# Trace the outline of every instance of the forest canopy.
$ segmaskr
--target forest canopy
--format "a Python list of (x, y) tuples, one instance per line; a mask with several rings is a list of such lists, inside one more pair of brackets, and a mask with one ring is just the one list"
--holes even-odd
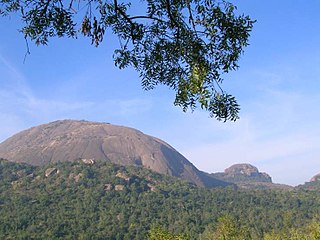
[(0, 239), (135, 239), (202, 239), (238, 239), (263, 239), (267, 240), (280, 239), (319, 239), (320, 229), (320, 190), (310, 191), (297, 188), (290, 190), (246, 190), (230, 188), (209, 189), (197, 187), (173, 177), (158, 174), (142, 167), (132, 166), (121, 166), (102, 161), (91, 164), (80, 161), (51, 164), (37, 167), (19, 163), (15, 163), (0, 159)]

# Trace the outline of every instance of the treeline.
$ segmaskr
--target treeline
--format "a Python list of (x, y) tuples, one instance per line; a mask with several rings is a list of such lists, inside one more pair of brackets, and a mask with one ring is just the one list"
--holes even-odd
[[(204, 233), (199, 235), (199, 240), (249, 240), (254, 239), (250, 232), (247, 228), (240, 225), (235, 219), (228, 215), (220, 217), (217, 224), (211, 229), (207, 229)], [(264, 235), (261, 239), (266, 240), (320, 240), (320, 222), (313, 221), (302, 227), (298, 228), (285, 228), (280, 231), (273, 231)], [(174, 234), (158, 226), (153, 228), (149, 231), (148, 238), (150, 240), (189, 240), (192, 238), (185, 234)]]
[(124, 167), (104, 162), (86, 163), (81, 161), (75, 162), (53, 164), (49, 166), (36, 167), (0, 160), (0, 239), (158, 239), (202, 239), (224, 239), (214, 237), (225, 232), (229, 234), (227, 239), (255, 239), (285, 239), (294, 234), (304, 235), (310, 228), (319, 230), (317, 223), (320, 212), (320, 193), (316, 191), (296, 190), (287, 191), (281, 190), (256, 190), (252, 191), (236, 190), (232, 188), (216, 189), (211, 190), (197, 187), (174, 178), (161, 175), (143, 168), (135, 167)]

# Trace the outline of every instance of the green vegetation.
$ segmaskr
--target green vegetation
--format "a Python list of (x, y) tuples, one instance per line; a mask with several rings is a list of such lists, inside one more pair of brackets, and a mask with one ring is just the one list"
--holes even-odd
[(311, 236), (307, 239), (319, 239), (320, 193), (316, 191), (308, 191), (299, 189), (287, 191), (281, 190), (255, 190), (247, 191), (228, 188), (211, 190), (197, 187), (174, 178), (163, 176), (143, 168), (129, 166), (125, 167), (103, 162), (90, 163), (76, 162), (59, 163), (41, 167), (32, 167), (28, 165), (13, 163), (1, 159), (0, 166), (0, 239), (160, 239), (291, 239), (295, 236)]
[(148, 240), (182, 240), (189, 239), (189, 237), (185, 235), (181, 234), (177, 234), (177, 235), (171, 233), (165, 230), (160, 227), (154, 227), (149, 231), (148, 236)]
[(119, 46), (114, 52), (114, 63), (120, 68), (133, 67), (140, 75), (143, 88), (147, 90), (152, 89), (159, 85), (164, 85), (175, 91), (176, 95), (174, 103), (179, 106), (185, 111), (189, 108), (193, 109), (199, 106), (209, 112), (211, 116), (219, 120), (234, 120), (238, 119), (239, 106), (234, 96), (230, 95), (221, 88), (223, 75), (238, 68), (238, 61), (244, 49), (248, 44), (248, 39), (254, 23), (249, 16), (236, 13), (236, 7), (225, 1), (203, 0), (160, 0), (128, 1), (116, 0), (112, 1), (100, 0), (73, 1), (43, 0), (26, 1), (8, 0), (0, 0), (0, 16), (19, 15), (24, 25), (21, 30), (27, 40), (30, 39), (37, 44), (47, 44), (51, 37), (69, 37), (76, 38), (78, 32), (91, 39), (92, 44), (98, 46), (103, 40), (107, 33), (112, 33), (119, 39)]
[(298, 186), (298, 188), (306, 190), (319, 190), (320, 188), (320, 179), (317, 179), (317, 180), (310, 182), (306, 182), (305, 184), (301, 185)]
[[(228, 216), (223, 216), (218, 222), (216, 228), (205, 232), (198, 238), (201, 240), (248, 240), (253, 239), (248, 229), (241, 227), (232, 217)], [(320, 223), (314, 221), (301, 228), (297, 228), (285, 229), (279, 232), (268, 233), (261, 239), (266, 240), (320, 240)], [(150, 230), (148, 240), (186, 240), (190, 239), (188, 236), (179, 234), (179, 235), (172, 234), (165, 230), (160, 228), (154, 228)]]

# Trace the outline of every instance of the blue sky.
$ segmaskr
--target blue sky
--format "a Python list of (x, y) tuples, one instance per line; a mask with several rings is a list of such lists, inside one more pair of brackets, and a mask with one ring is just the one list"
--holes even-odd
[(81, 119), (105, 122), (132, 127), (165, 140), (183, 154), (199, 169), (209, 172), (221, 171), (235, 163), (251, 163), (262, 171), (270, 174), (274, 182), (295, 185), (302, 184), (320, 171), (320, 48), (320, 2), (316, 0), (303, 1), (299, 0), (269, 1), (233, 1), (238, 8), (238, 12), (247, 14), (257, 20), (250, 38), (250, 46), (246, 48), (240, 62), (240, 69), (225, 76), (224, 89), (236, 96), (241, 105), (240, 120), (234, 123), (223, 123), (209, 118), (207, 113), (199, 110), (183, 113), (180, 108), (173, 106), (174, 93), (163, 86), (148, 92), (142, 90), (138, 74), (131, 69), (119, 70), (114, 67), (112, 60), (113, 47), (117, 44), (112, 37), (106, 36), (103, 44), (98, 48), (91, 46), (89, 39), (52, 39), (48, 46), (37, 47), (29, 43), (31, 53), (24, 63), (24, 56), (27, 50), (24, 38), (17, 30), (21, 25), (16, 18), (2, 18), (0, 22), (0, 126), (0, 142), (21, 130), (40, 124), (60, 119)]

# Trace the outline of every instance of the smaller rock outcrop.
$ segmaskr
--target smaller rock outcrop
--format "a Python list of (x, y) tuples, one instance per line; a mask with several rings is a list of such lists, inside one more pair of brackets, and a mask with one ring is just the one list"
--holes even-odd
[(69, 179), (73, 179), (77, 184), (83, 176), (83, 174), (82, 173), (76, 174), (72, 173), (69, 175)]
[(26, 171), (24, 170), (20, 170), (16, 172), (15, 175), (20, 178), (26, 176)]
[(113, 188), (113, 184), (109, 183), (104, 185), (104, 190), (107, 191), (111, 191)]
[(129, 182), (131, 178), (124, 173), (122, 172), (118, 172), (116, 175), (116, 177), (121, 178), (128, 182)]
[(85, 164), (86, 164), (90, 165), (95, 164), (95, 160), (93, 159), (81, 159), (81, 161)]
[(310, 182), (320, 182), (320, 174), (318, 174), (316, 175), (310, 179)]
[(149, 183), (147, 185), (150, 191), (152, 192), (156, 192), (157, 188), (153, 185)]
[(304, 182), (306, 183), (297, 186), (296, 188), (301, 189), (313, 191), (320, 191), (320, 173), (316, 175), (311, 178), (309, 182)]
[(17, 179), (16, 181), (12, 181), (11, 184), (13, 188), (14, 189), (15, 189), (21, 185), (21, 181), (20, 183)]
[(125, 187), (124, 185), (115, 185), (114, 189), (116, 190), (114, 191), (123, 191)]
[(271, 178), (267, 173), (261, 172), (254, 166), (250, 164), (235, 164), (228, 168), (222, 173), (216, 173), (215, 176), (216, 177), (222, 180), (224, 180), (232, 182), (248, 182), (246, 181), (255, 182), (265, 182), (272, 183), (272, 179)]
[(45, 177), (48, 177), (52, 175), (60, 173), (58, 172), (60, 171), (56, 168), (50, 168), (46, 169), (45, 173)]
[(259, 172), (258, 168), (250, 164), (242, 163), (244, 164), (236, 164), (224, 170), (226, 171), (210, 174), (214, 177), (221, 180), (232, 183), (239, 187), (243, 189), (292, 189), (292, 187), (287, 185), (282, 184), (278, 184), (272, 183), (272, 179), (268, 174), (263, 172)]

